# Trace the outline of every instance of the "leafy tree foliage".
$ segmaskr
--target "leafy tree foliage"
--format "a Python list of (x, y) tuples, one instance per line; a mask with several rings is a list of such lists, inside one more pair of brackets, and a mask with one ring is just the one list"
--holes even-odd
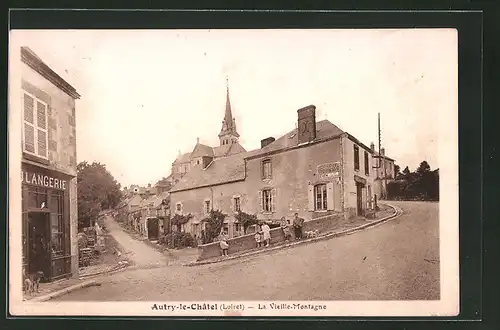
[(120, 185), (106, 168), (106, 165), (96, 162), (90, 164), (85, 161), (77, 164), (78, 216), (79, 228), (88, 227), (93, 219), (96, 219), (100, 211), (116, 207), (120, 201), (122, 196)]
[(240, 211), (234, 216), (243, 227), (245, 235), (246, 234), (247, 228), (253, 225), (258, 223), (257, 216), (258, 215), (253, 215), (245, 213), (245, 212)]
[(400, 175), (396, 176), (397, 180), (389, 183), (387, 187), (388, 199), (404, 200), (420, 200), (439, 201), (439, 169), (434, 170), (432, 171), (430, 166), (427, 161), (423, 161), (415, 171), (411, 173), (407, 165)]
[(218, 210), (212, 210), (207, 218), (203, 219), (202, 221), (207, 223), (205, 234), (208, 241), (207, 243), (212, 242), (218, 237), (221, 232), (223, 226), (224, 220), (227, 216), (227, 215)]

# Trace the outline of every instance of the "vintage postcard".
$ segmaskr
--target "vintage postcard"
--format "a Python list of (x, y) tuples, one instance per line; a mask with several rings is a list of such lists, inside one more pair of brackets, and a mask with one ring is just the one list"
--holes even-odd
[(330, 30), (14, 30), (10, 31), (9, 78), (9, 310), (12, 315), (205, 317), (210, 316), (456, 316), (459, 312), (458, 128), (458, 42), (456, 29), (334, 29)]

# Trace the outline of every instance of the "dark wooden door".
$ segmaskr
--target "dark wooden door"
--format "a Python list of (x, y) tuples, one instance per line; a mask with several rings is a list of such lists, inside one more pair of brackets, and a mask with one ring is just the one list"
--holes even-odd
[(51, 238), (49, 216), (49, 212), (28, 212), (28, 233), (29, 257), (28, 272), (32, 274), (42, 270), (44, 274), (43, 280), (48, 281), (51, 277), (51, 252), (50, 248), (51, 244)]
[(159, 236), (159, 220), (156, 218), (151, 218), (150, 220), (149, 218), (147, 223), (148, 229), (148, 239), (151, 240), (158, 240)]
[(356, 183), (356, 187), (357, 205), (357, 215), (359, 216), (363, 216), (363, 203), (362, 188), (362, 184), (358, 183)]

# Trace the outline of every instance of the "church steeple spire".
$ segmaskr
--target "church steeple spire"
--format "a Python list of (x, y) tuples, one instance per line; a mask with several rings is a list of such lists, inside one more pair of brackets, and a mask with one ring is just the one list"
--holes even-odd
[(229, 92), (228, 79), (226, 75), (226, 104), (224, 120), (227, 124), (232, 124), (233, 122), (232, 112), (231, 107)]
[(219, 135), (220, 141), (220, 145), (232, 144), (238, 142), (239, 133), (237, 133), (235, 120), (232, 115), (232, 111), (229, 92), (228, 79), (226, 75), (226, 103), (224, 119), (223, 118), (221, 131)]

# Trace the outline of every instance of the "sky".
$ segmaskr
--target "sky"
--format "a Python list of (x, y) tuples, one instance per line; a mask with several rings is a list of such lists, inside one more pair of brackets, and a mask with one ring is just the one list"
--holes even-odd
[(458, 112), (458, 77), (457, 34), (455, 29), (355, 30), (50, 30), (11, 31), (11, 38), (32, 49), (45, 63), (77, 89), (82, 98), (76, 102), (77, 148), (77, 161), (102, 162), (122, 186), (152, 184), (170, 174), (172, 163), (180, 152), (191, 152), (199, 137), (201, 143), (217, 147), (226, 101), (226, 77), (228, 81), (232, 110), (243, 147), (249, 150), (258, 149), (262, 139), (272, 136), (276, 138), (293, 129), (297, 120), (297, 109), (313, 103), (316, 107), (317, 121), (327, 119), (365, 144), (377, 143), (377, 112), (381, 117), (381, 139), (387, 155), (403, 168), (407, 165), (412, 171), (425, 159), (433, 169), (439, 167), (438, 158), (439, 119)]

